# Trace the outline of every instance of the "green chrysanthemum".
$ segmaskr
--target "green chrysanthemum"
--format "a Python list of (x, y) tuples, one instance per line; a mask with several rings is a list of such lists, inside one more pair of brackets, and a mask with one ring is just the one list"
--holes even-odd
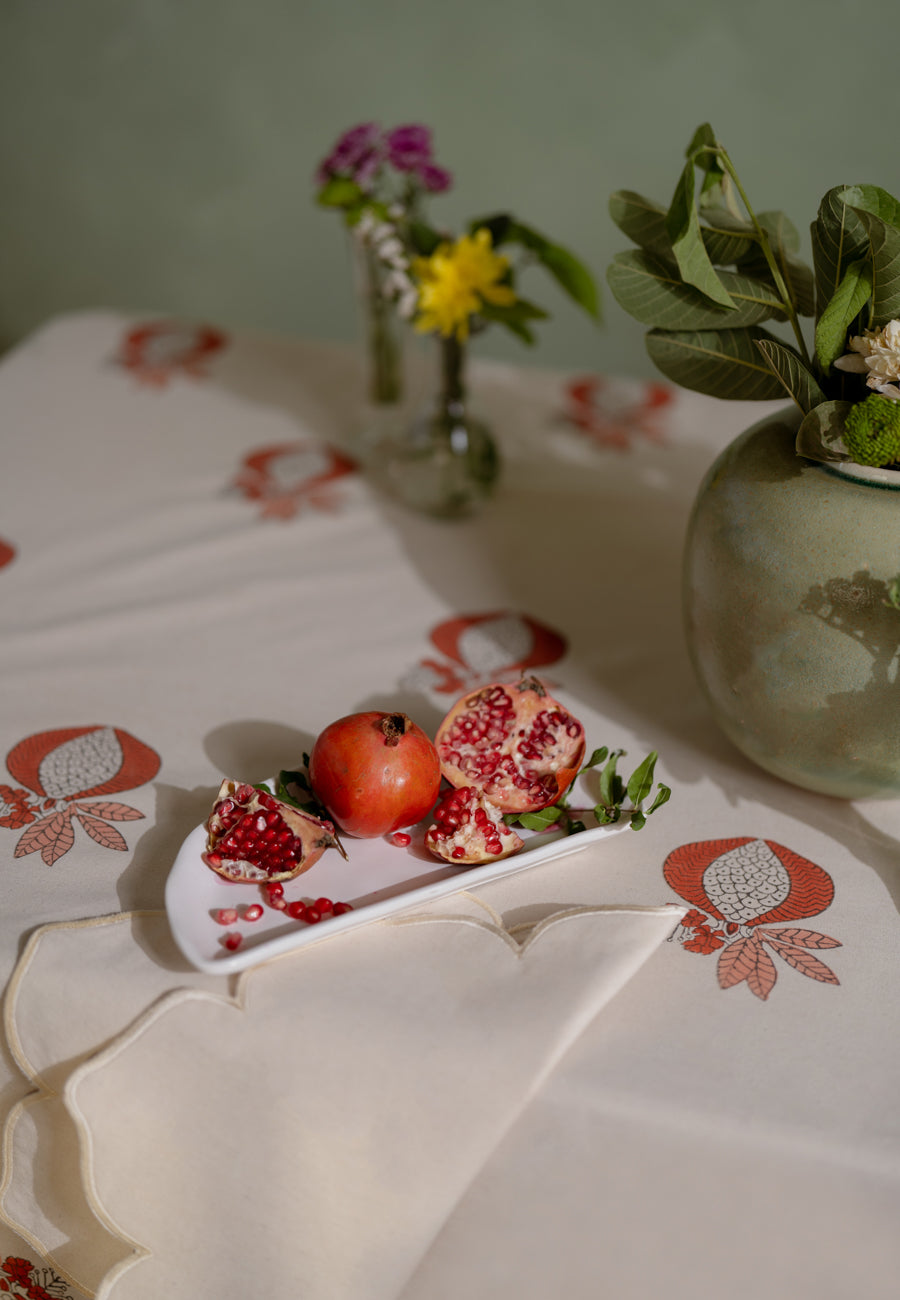
[(883, 467), (900, 460), (900, 401), (874, 394), (853, 407), (846, 418), (844, 433), (844, 439), (852, 460), (859, 464), (874, 467)]

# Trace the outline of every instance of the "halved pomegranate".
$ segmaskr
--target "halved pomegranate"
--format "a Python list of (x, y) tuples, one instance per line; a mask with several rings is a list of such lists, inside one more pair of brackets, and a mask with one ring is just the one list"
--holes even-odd
[(294, 878), (312, 866), (328, 847), (339, 847), (332, 824), (292, 807), (273, 795), (249, 785), (224, 780), (207, 823), (208, 839), (205, 860), (212, 869), (229, 881), (248, 883), (263, 883)]
[(426, 833), (425, 843), (430, 852), (456, 865), (482, 863), (501, 859), (515, 852), (523, 846), (524, 842), (515, 831), (504, 824), (500, 810), (494, 806), (472, 785), (449, 791), (440, 801), (434, 811), (434, 821)]
[(529, 675), (514, 683), (494, 683), (461, 698), (440, 725), (435, 741), (444, 777), (455, 787), (476, 786), (502, 813), (533, 811), (553, 804), (573, 781), (585, 754), (584, 726), (556, 701), (537, 678)]

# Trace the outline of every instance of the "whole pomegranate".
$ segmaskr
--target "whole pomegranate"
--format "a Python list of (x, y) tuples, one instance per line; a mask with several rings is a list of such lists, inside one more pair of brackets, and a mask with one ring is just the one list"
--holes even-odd
[(455, 788), (475, 787), (502, 813), (534, 811), (554, 803), (575, 777), (585, 754), (584, 726), (558, 703), (536, 677), (527, 676), (514, 683), (494, 683), (459, 699), (438, 728), (436, 743), (443, 775)]
[(315, 795), (341, 830), (363, 839), (379, 836), (416, 824), (430, 811), (437, 797), (441, 776), (440, 763), (434, 746), (424, 731), (405, 714), (368, 711), (347, 715), (330, 724), (316, 739), (309, 761), (309, 781)]
[(206, 862), (216, 873), (233, 882), (252, 883), (274, 882), (293, 878), (310, 868), (328, 847), (339, 847), (332, 825), (285, 803), (271, 794), (248, 784), (225, 779), (221, 786), (206, 825), (208, 834)]

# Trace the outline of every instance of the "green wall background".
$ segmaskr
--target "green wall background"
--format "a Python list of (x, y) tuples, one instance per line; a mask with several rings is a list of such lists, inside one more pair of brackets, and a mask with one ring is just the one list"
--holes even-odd
[[(311, 173), (338, 133), (361, 120), (430, 123), (440, 159), (458, 178), (453, 193), (435, 201), (431, 214), (454, 226), (479, 213), (507, 208), (580, 254), (601, 278), (612, 253), (627, 245), (606, 214), (608, 194), (626, 186), (668, 202), (693, 128), (708, 119), (727, 147), (757, 208), (783, 208), (805, 234), (822, 194), (833, 184), (866, 181), (900, 194), (900, 160), (891, 92), (898, 77), (895, 0), (762, 0), (738, 5), (726, 0), (639, 0), (619, 5), (589, 0), (370, 0), (0, 0), (0, 343), (9, 345), (58, 312), (87, 307), (113, 307), (321, 338), (353, 339), (357, 317), (340, 219), (312, 203)], [(533, 271), (525, 289), (554, 314), (532, 354), (492, 330), (477, 344), (481, 354), (639, 375), (652, 373), (639, 328), (605, 293), (605, 325), (596, 329)]]

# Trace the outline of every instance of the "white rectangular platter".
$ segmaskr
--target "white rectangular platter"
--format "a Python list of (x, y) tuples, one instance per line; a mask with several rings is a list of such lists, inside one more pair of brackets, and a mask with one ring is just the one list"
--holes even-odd
[[(307, 871), (284, 885), (284, 899), (309, 902), (319, 897), (351, 904), (353, 910), (336, 916), (328, 915), (316, 924), (304, 924), (269, 906), (260, 886), (225, 881), (204, 862), (207, 834), (204, 824), (194, 829), (184, 841), (167, 879), (165, 897), (167, 915), (177, 945), (191, 966), (208, 973), (229, 974), (357, 927), (404, 912), (443, 897), (567, 857), (628, 827), (628, 819), (567, 836), (559, 831), (536, 833), (516, 828), (526, 844), (517, 854), (482, 866), (453, 867), (430, 854), (423, 843), (430, 817), (411, 830), (412, 842), (407, 848), (396, 847), (386, 838), (360, 839), (341, 836), (348, 859), (330, 849)], [(215, 919), (220, 909), (237, 909), (239, 921), (225, 928)], [(263, 917), (252, 923), (240, 918), (245, 907), (262, 903)], [(228, 933), (241, 933), (242, 943), (234, 952), (223, 943)]]

